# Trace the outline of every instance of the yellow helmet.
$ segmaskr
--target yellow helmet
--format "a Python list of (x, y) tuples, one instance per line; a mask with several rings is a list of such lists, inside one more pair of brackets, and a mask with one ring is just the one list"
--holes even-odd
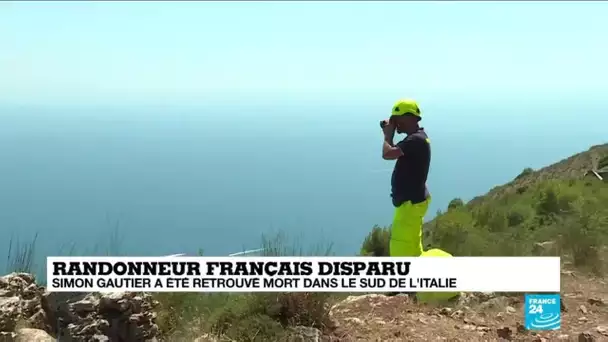
[(396, 102), (393, 107), (391, 116), (396, 116), (411, 115), (421, 118), (421, 112), (418, 105), (416, 101), (409, 99), (403, 99)]

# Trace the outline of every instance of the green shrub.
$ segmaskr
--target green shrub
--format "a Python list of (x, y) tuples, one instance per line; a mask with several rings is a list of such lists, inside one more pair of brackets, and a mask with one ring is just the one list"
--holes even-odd
[(374, 226), (369, 234), (365, 238), (361, 247), (360, 251), (360, 255), (365, 256), (390, 256), (389, 252), (390, 240), (390, 227), (384, 227)]
[(519, 208), (512, 208), (507, 215), (507, 223), (508, 227), (514, 227), (522, 224), (526, 219), (527, 218), (525, 209)]
[(491, 213), (488, 223), (488, 230), (491, 232), (502, 232), (506, 231), (506, 230), (509, 225), (508, 226), (508, 221), (507, 214), (501, 209), (502, 210), (497, 210)]
[(437, 217), (431, 225), (429, 237), (430, 237), (430, 246), (440, 248), (454, 255), (462, 256), (477, 255), (483, 255), (485, 242), (476, 228), (472, 215), (466, 211), (461, 209), (450, 211), (439, 217)]
[(555, 187), (549, 186), (541, 190), (539, 195), (538, 204), (536, 208), (536, 213), (540, 216), (548, 217), (554, 215), (558, 215), (560, 212), (560, 205), (557, 193)]
[(602, 262), (599, 250), (608, 243), (608, 212), (597, 209), (605, 205), (595, 200), (586, 200), (581, 198), (573, 204), (574, 209), (572, 213), (560, 221), (560, 246), (571, 253), (573, 260), (575, 266), (588, 268), (595, 272), (602, 272)]
[[(560, 253), (562, 257), (572, 260), (575, 266), (597, 270), (601, 269), (602, 246), (608, 245), (608, 183), (598, 182), (591, 187), (585, 185), (588, 180), (578, 180), (566, 179), (537, 181), (527, 185), (526, 191), (517, 192), (515, 188), (497, 192), (491, 196), (479, 197), (466, 206), (454, 205), (446, 212), (438, 212), (436, 218), (424, 225), (429, 235), (425, 235), (425, 248), (441, 248), (457, 256), (503, 256), (534, 255), (534, 251), (540, 243), (557, 244), (550, 254)], [(373, 241), (382, 241), (380, 231), (370, 234), (364, 243), (368, 251), (372, 250), (372, 246), (387, 246)]]
[(521, 179), (532, 174), (534, 171), (533, 169), (528, 167), (529, 168), (525, 168), (515, 179)]
[(284, 326), (300, 326), (315, 327), (323, 330), (329, 323), (329, 313), (325, 305), (326, 305), (329, 299), (329, 294), (325, 293), (316, 293), (292, 292), (290, 293), (270, 294), (263, 294), (255, 297), (255, 302), (254, 306), (258, 308), (260, 314), (264, 314), (279, 322)]
[[(282, 341), (289, 335), (291, 327), (300, 325), (324, 329), (329, 323), (329, 301), (333, 298), (327, 293), (293, 293), (215, 294), (193, 293), (160, 293), (156, 297), (161, 306), (158, 323), (164, 338), (168, 340), (192, 340), (206, 331), (236, 341)], [(297, 243), (290, 243), (284, 235), (280, 233), (270, 237), (262, 237), (262, 247), (266, 256), (331, 255), (331, 245), (321, 245), (305, 250)]]
[(456, 199), (451, 200), (449, 204), (448, 205), (448, 210), (456, 209), (464, 206), (464, 202), (463, 200), (459, 198), (454, 198)]

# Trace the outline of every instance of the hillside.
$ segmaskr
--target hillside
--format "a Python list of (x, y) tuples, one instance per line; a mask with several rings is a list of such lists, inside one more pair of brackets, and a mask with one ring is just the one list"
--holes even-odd
[[(368, 308), (374, 307), (372, 315), (365, 315), (366, 309), (350, 310), (350, 318), (358, 313), (372, 322), (399, 322), (391, 324), (382, 323), (374, 329), (356, 327), (351, 323), (347, 326), (359, 335), (355, 340), (421, 340), (484, 341), (512, 340), (523, 341), (608, 341), (608, 282), (605, 276), (608, 264), (608, 181), (586, 176), (594, 158), (598, 158), (600, 167), (606, 163), (608, 156), (608, 143), (594, 147), (539, 170), (526, 169), (509, 183), (493, 188), (489, 192), (466, 203), (459, 199), (452, 200), (448, 207), (424, 226), (426, 248), (439, 247), (457, 256), (487, 255), (492, 256), (557, 255), (562, 257), (562, 301), (564, 305), (561, 331), (535, 334), (522, 330), (523, 308), (521, 296), (499, 296), (478, 301), (475, 305), (463, 303), (447, 307), (420, 306), (403, 299), (376, 299)], [(370, 255), (388, 255), (389, 228), (375, 227), (363, 243), (362, 253)]]
[(477, 197), (465, 204), (460, 199), (453, 199), (447, 209), (425, 225), (425, 244), (445, 249), (455, 255), (521, 255), (558, 254), (569, 257), (580, 266), (584, 265), (596, 269), (601, 267), (600, 250), (605, 243), (608, 232), (608, 189), (607, 182), (585, 175), (591, 168), (593, 158), (608, 158), (608, 144), (597, 146), (539, 170), (526, 169), (512, 181), (489, 191), (486, 195)]
[[(521, 295), (489, 294), (462, 294), (457, 301), (438, 305), (420, 304), (403, 295), (391, 297), (375, 294), (353, 296), (317, 293), (219, 294), (182, 293), (146, 294), (93, 294), (82, 296), (50, 294), (37, 287), (32, 276), (27, 274), (13, 274), (0, 278), (0, 341), (30, 341), (38, 334), (42, 341), (53, 341), (58, 335), (78, 341), (300, 341), (304, 342), (333, 341), (535, 341), (569, 340), (578, 341), (608, 341), (608, 281), (606, 277), (608, 234), (608, 182), (584, 175), (590, 167), (593, 156), (608, 157), (608, 143), (581, 153), (539, 170), (526, 170), (512, 181), (466, 203), (455, 198), (446, 210), (425, 225), (425, 244), (429, 247), (439, 247), (457, 256), (478, 255), (562, 255), (562, 331), (534, 333), (522, 330), (523, 304)], [(388, 255), (389, 228), (374, 227), (362, 244), (361, 253), (368, 255)], [(288, 249), (280, 239), (264, 242), (271, 255), (303, 255), (301, 248)], [(25, 253), (23, 258), (15, 258), (21, 270), (27, 270)]]
[[(601, 267), (600, 254), (597, 246), (606, 244), (608, 209), (608, 182), (584, 175), (591, 169), (592, 160), (597, 157), (602, 165), (608, 158), (608, 144), (596, 146), (539, 170), (525, 169), (510, 182), (492, 189), (485, 195), (477, 197), (466, 203), (457, 198), (451, 201), (445, 211), (440, 211), (434, 219), (424, 225), (424, 241), (426, 248), (437, 247), (459, 256), (480, 255), (520, 255), (555, 254), (577, 259), (577, 264), (596, 268)], [(362, 253), (370, 255), (388, 255), (389, 227), (374, 227), (362, 247)]]
[(582, 179), (592, 166), (592, 161), (595, 157), (603, 160), (608, 157), (608, 143), (606, 144), (593, 146), (587, 151), (581, 152), (553, 164), (537, 170), (525, 169), (520, 175), (516, 177), (510, 182), (492, 189), (488, 193), (483, 196), (476, 197), (469, 202), (470, 205), (477, 205), (486, 200), (496, 198), (515, 191), (523, 187), (527, 187), (548, 180), (559, 180)]

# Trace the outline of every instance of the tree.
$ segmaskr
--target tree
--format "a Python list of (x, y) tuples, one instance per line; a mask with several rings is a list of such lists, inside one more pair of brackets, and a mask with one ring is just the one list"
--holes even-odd
[(456, 199), (451, 200), (449, 204), (448, 205), (448, 210), (450, 210), (462, 207), (464, 206), (464, 204), (463, 200), (459, 198), (454, 198)]

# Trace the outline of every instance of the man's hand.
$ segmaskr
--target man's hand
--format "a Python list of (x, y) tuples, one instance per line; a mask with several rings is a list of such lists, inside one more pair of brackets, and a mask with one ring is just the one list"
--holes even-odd
[(391, 125), (388, 120), (384, 120), (385, 124), (383, 128), (382, 128), (384, 135), (383, 147), (382, 152), (382, 158), (386, 160), (394, 160), (402, 156), (404, 154), (399, 147), (394, 146), (393, 140), (395, 133), (395, 126)]
[(395, 126), (392, 125), (389, 120), (384, 120), (384, 126), (382, 129), (385, 137), (386, 137), (392, 140), (393, 136), (394, 138), (395, 130)]

